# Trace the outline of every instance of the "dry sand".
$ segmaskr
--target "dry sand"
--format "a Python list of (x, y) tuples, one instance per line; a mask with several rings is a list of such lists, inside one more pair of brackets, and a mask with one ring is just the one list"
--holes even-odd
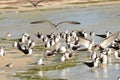
[[(100, 5), (104, 5), (115, 4), (120, 3), (120, 0), (114, 1), (102, 1), (104, 2), (100, 1), (102, 2), (89, 3), (75, 4), (68, 4), (71, 3), (76, 3), (85, 2), (89, 2), (89, 0), (63, 0), (60, 2), (56, 1), (42, 2), (38, 5), (41, 5), (36, 8), (39, 9), (43, 9), (41, 10), (48, 9), (55, 9), (59, 8), (57, 9), (64, 8), (73, 8), (77, 6), (82, 7), (96, 6)], [(0, 7), (0, 12), (9, 11), (17, 11), (15, 12), (24, 11), (28, 11), (35, 10), (35, 6), (34, 8), (31, 3), (27, 2), (23, 2), (25, 3), (22, 3), (18, 4), (20, 3), (10, 4), (1, 4)], [(13, 7), (14, 9), (9, 9), (9, 7)], [(93, 1), (99, 1), (97, 0), (90, 0)], [(26, 6), (32, 6), (30, 7), (24, 7)], [(15, 9), (16, 7), (18, 9)]]

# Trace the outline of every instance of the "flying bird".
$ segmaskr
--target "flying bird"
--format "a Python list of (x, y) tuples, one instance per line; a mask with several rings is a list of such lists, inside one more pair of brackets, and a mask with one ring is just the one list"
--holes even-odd
[(38, 4), (44, 0), (37, 1), (37, 2), (30, 1), (32, 0), (26, 0), (29, 2), (36, 8), (37, 8)]
[(95, 45), (94, 42), (88, 39), (81, 37), (79, 37), (80, 42), (86, 47), (87, 47), (90, 52), (95, 50), (102, 49), (106, 48), (109, 44), (113, 42), (119, 35), (119, 32), (117, 32), (113, 34), (107, 38), (98, 45)]
[(53, 25), (51, 26), (57, 29), (58, 29), (58, 25), (65, 23), (73, 24), (77, 24), (75, 25), (80, 24), (82, 23), (75, 21), (64, 21), (57, 24), (55, 24), (48, 20), (44, 20), (40, 21), (36, 21), (29, 23), (32, 24), (45, 23), (45, 22), (51, 24), (49, 25)]

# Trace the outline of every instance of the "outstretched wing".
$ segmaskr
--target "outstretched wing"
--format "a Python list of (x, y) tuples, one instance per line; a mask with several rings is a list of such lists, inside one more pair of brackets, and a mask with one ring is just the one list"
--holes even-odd
[(74, 21), (64, 21), (59, 23), (54, 27), (56, 27), (61, 24), (65, 23), (74, 24), (82, 24), (80, 22)]
[(30, 23), (30, 24), (34, 24), (45, 23), (49, 23), (51, 25), (53, 25), (51, 26), (55, 28), (56, 25), (50, 21), (48, 20), (42, 20), (40, 21), (35, 21)]
[(37, 2), (36, 5), (40, 4), (39, 3), (43, 1), (44, 0), (41, 0)]
[(79, 37), (79, 39), (80, 43), (86, 47), (87, 48), (88, 48), (91, 41), (85, 38), (81, 37)]
[(36, 7), (39, 3), (43, 1), (44, 0), (41, 0), (37, 2), (33, 2), (30, 0), (26, 0), (29, 2), (34, 6)]
[(29, 2), (33, 5), (35, 6), (35, 3), (29, 0), (26, 0)]
[(119, 32), (117, 32), (113, 34), (102, 42), (101, 44), (100, 42), (100, 46), (103, 48), (105, 48), (111, 43), (119, 36)]

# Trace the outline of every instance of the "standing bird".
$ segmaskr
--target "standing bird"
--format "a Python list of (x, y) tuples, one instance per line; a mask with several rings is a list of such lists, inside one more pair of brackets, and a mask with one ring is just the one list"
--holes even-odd
[(37, 1), (36, 3), (35, 1), (27, 0), (29, 2), (37, 9), (38, 4), (44, 0)]
[(82, 24), (80, 22), (72, 21), (64, 21), (57, 24), (55, 24), (48, 20), (44, 20), (40, 21), (36, 21), (29, 23), (32, 24), (45, 23), (46, 22), (50, 24), (51, 26), (52, 24), (52, 27), (56, 28), (58, 31), (58, 25), (65, 23), (74, 24)]
[(76, 33), (78, 37), (82, 37), (87, 38), (87, 33), (83, 30), (81, 31), (77, 31), (77, 33)]
[(90, 31), (90, 35), (91, 39), (93, 39), (95, 35), (95, 32), (93, 30), (91, 33)]
[(4, 65), (7, 67), (12, 68), (13, 66), (12, 62), (9, 62), (11, 63)]
[(1, 45), (0, 50), (0, 56), (5, 56), (5, 53), (3, 47)]
[(95, 67), (99, 67), (99, 59), (101, 59), (97, 57), (94, 61), (84, 62), (84, 64), (91, 68)]
[(103, 38), (107, 38), (111, 35), (109, 34), (113, 34), (109, 31), (106, 31), (106, 34), (97, 34), (95, 35)]

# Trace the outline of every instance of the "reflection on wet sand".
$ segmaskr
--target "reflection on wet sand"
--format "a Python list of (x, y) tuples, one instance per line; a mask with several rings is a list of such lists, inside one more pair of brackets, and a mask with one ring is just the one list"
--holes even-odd
[(103, 74), (105, 78), (108, 78), (108, 73), (107, 66), (104, 66), (103, 69)]
[(37, 74), (38, 76), (43, 77), (44, 76), (44, 72), (42, 71), (38, 71)]
[(99, 72), (97, 68), (95, 68), (92, 70), (95, 74), (96, 78), (100, 78), (100, 76)]

